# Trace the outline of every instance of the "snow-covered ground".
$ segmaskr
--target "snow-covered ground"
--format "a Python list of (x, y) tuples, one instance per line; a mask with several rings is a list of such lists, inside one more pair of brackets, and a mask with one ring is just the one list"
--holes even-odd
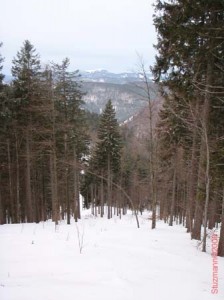
[[(97, 218), (87, 214), (78, 224), (66, 225), (63, 221), (55, 228), (54, 224), (50, 221), (38, 224), (0, 225), (0, 300), (59, 300), (63, 299), (70, 300), (143, 300), (147, 299), (158, 300), (207, 300), (214, 299), (219, 300), (224, 299), (224, 259), (220, 257), (218, 261), (219, 273), (219, 293), (215, 295), (211, 294), (212, 280), (212, 258), (210, 252), (202, 253), (197, 247), (197, 242), (191, 240), (184, 227), (177, 225), (170, 227), (162, 222), (158, 222), (156, 230), (150, 230), (150, 221), (144, 216), (140, 218), (141, 228), (137, 230), (134, 217), (129, 215), (121, 219), (115, 218), (110, 220)], [(82, 249), (80, 254), (78, 235)], [(211, 243), (209, 239), (208, 243), (209, 249)]]

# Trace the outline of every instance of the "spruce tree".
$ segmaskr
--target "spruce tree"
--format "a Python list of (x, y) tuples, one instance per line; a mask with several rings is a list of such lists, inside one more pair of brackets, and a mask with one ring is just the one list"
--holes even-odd
[(61, 64), (53, 64), (52, 66), (54, 87), (54, 99), (55, 107), (58, 113), (56, 119), (55, 130), (56, 128), (57, 144), (58, 154), (61, 159), (60, 173), (61, 177), (59, 184), (61, 184), (61, 197), (66, 207), (68, 225), (70, 222), (70, 216), (72, 210), (76, 221), (80, 216), (79, 186), (80, 178), (80, 169), (79, 165), (83, 155), (88, 151), (88, 140), (87, 129), (84, 112), (81, 107), (83, 103), (82, 97), (83, 95), (81, 88), (79, 77), (80, 77), (78, 70), (73, 72), (69, 71), (70, 60), (66, 57)]
[(112, 181), (115, 180), (118, 175), (120, 169), (122, 144), (121, 143), (121, 136), (119, 130), (119, 125), (116, 118), (116, 113), (114, 108), (110, 99), (107, 103), (100, 119), (98, 133), (98, 138), (99, 140), (96, 147), (96, 161), (98, 168), (102, 174), (106, 174), (107, 178), (107, 196), (108, 214), (108, 218), (110, 218), (112, 214), (111, 212), (112, 200), (112, 196), (111, 192), (112, 188)]
[[(17, 132), (17, 136), (20, 136), (21, 141), (24, 141), (21, 147), (25, 158), (25, 186), (26, 202), (22, 204), (22, 209), (26, 211), (27, 222), (35, 221), (34, 212), (35, 203), (32, 190), (32, 178), (33, 176), (32, 159), (33, 141), (37, 132), (35, 127), (36, 113), (37, 112), (36, 107), (38, 106), (40, 98), (40, 71), (41, 69), (39, 57), (33, 45), (27, 40), (26, 40), (15, 58), (13, 59), (12, 74), (14, 78), (12, 86), (13, 87), (14, 115), (14, 119), (16, 120)], [(24, 133), (24, 139), (22, 137)]]

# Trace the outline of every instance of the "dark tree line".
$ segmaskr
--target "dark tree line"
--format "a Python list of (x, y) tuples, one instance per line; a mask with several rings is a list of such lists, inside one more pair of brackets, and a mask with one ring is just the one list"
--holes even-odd
[[(106, 212), (109, 219), (113, 213), (125, 214), (128, 208), (138, 211), (138, 201), (134, 201), (135, 195), (131, 186), (130, 177), (131, 169), (122, 150), (124, 144), (111, 100), (107, 104), (104, 111), (100, 117), (83, 109), (82, 90), (79, 71), (69, 72), (69, 59), (64, 59), (61, 64), (52, 63), (42, 70), (40, 59), (33, 46), (29, 41), (25, 41), (21, 49), (13, 60), (12, 65), (13, 81), (8, 86), (2, 82), (5, 76), (1, 75), (0, 113), (1, 131), (0, 156), (1, 160), (0, 183), (0, 223), (37, 222), (51, 218), (57, 224), (59, 220), (66, 219), (69, 225), (72, 216), (77, 221), (80, 217), (80, 205), (87, 207), (91, 205), (94, 213), (98, 212), (103, 216)], [(84, 203), (80, 203), (80, 192), (84, 198)], [(1, 70), (3, 61), (1, 57)]]
[(136, 149), (137, 140), (133, 138), (132, 132), (125, 126), (119, 126), (116, 118), (116, 114), (110, 99), (100, 117), (97, 133), (97, 140), (94, 146), (91, 148), (89, 160), (83, 176), (81, 192), (85, 200), (85, 207), (92, 207), (92, 213), (97, 216), (99, 214), (102, 218), (105, 214), (109, 220), (114, 215), (121, 216), (127, 214), (127, 209), (131, 209), (135, 215), (138, 227), (139, 224), (137, 216), (138, 212), (142, 213), (143, 209), (149, 209), (149, 169), (147, 165), (149, 160), (148, 156), (142, 155), (141, 149)]
[(70, 214), (76, 218), (80, 218), (79, 195), (79, 165), (83, 156), (88, 150), (88, 139), (84, 112), (81, 108), (82, 100), (81, 87), (77, 79), (79, 76), (78, 72), (69, 72), (69, 59), (64, 59), (61, 64), (53, 64), (42, 71), (39, 57), (30, 41), (25, 41), (22, 48), (17, 54), (12, 63), (13, 82), (9, 85), (4, 85), (2, 74), (0, 87), (1, 91), (1, 112), (0, 116), (1, 128), (1, 134), (0, 154), (1, 158), (0, 187), (0, 223), (35, 222), (52, 218), (56, 223), (67, 214), (67, 222), (70, 223)]
[(164, 105), (160, 115), (160, 122), (158, 127), (160, 174), (159, 178), (161, 186), (160, 195), (160, 217), (169, 220), (170, 225), (176, 220), (186, 223), (187, 230), (191, 233), (192, 239), (203, 240), (203, 251), (206, 251), (206, 242), (207, 228), (212, 229), (222, 222), (218, 254), (224, 257), (224, 187), (223, 183), (224, 165), (223, 159), (224, 105), (224, 4), (223, 0), (211, 1), (205, 0), (195, 1), (162, 1), (158, 0), (155, 6), (156, 11), (154, 21), (158, 34), (157, 53), (156, 62), (153, 71), (156, 81), (160, 83), (164, 99)]

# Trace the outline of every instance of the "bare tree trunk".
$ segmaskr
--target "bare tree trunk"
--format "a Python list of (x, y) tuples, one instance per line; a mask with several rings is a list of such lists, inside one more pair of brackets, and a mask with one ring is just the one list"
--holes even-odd
[(8, 171), (9, 185), (9, 189), (10, 205), (10, 215), (11, 223), (14, 223), (14, 205), (13, 196), (12, 183), (12, 179), (11, 162), (10, 146), (10, 142), (11, 141), (7, 140), (7, 149), (8, 165)]
[(194, 223), (194, 227), (192, 233), (192, 238), (197, 239), (201, 239), (201, 233), (202, 217), (204, 198), (204, 190), (205, 192), (205, 202), (206, 212), (204, 208), (204, 212), (204, 222), (206, 218), (206, 227), (207, 225), (207, 206), (209, 199), (209, 189), (210, 185), (209, 178), (209, 150), (208, 129), (208, 125), (210, 109), (210, 100), (211, 96), (209, 92), (210, 86), (212, 86), (212, 77), (213, 63), (212, 59), (208, 62), (207, 69), (207, 74), (205, 95), (201, 123), (201, 139), (200, 156), (199, 163), (198, 182), (197, 186), (196, 207), (196, 211)]
[(0, 224), (5, 224), (6, 222), (6, 220), (4, 208), (4, 203), (2, 199), (2, 194), (1, 185), (2, 187), (1, 183), (2, 179), (1, 181), (2, 176), (1, 175), (1, 171), (0, 174)]
[[(52, 219), (55, 223), (55, 225), (58, 225), (59, 217), (59, 209), (58, 188), (58, 179), (57, 168), (56, 141), (56, 137), (55, 116), (56, 114), (55, 109), (55, 105), (53, 91), (53, 85), (52, 74), (51, 71), (49, 75), (50, 93), (52, 116), (52, 147), (50, 155), (50, 164), (51, 184), (51, 192), (52, 212)], [(62, 214), (64, 213), (63, 211)]]
[[(69, 167), (67, 163), (68, 161), (68, 137), (66, 132), (64, 135), (64, 153), (65, 167), (64, 165), (65, 171), (64, 177), (65, 189), (65, 196), (66, 202), (65, 200), (66, 206), (67, 224), (70, 224), (70, 218), (71, 210), (70, 205), (69, 188), (69, 175), (68, 177), (69, 171)], [(67, 116), (66, 119), (67, 121)]]
[(56, 214), (55, 197), (55, 189), (54, 184), (55, 186), (54, 179), (54, 171), (53, 156), (53, 152), (50, 156), (50, 172), (51, 178), (50, 176), (51, 180), (51, 197), (52, 213), (52, 221), (56, 221), (57, 217), (56, 219)]
[(203, 240), (202, 251), (205, 252), (206, 252), (206, 246), (207, 228), (207, 224), (208, 208), (210, 192), (210, 155), (208, 137), (207, 132), (207, 128), (208, 127), (204, 126), (204, 135), (206, 147), (206, 172), (205, 176), (206, 186), (206, 195), (204, 211), (204, 231)]
[(107, 216), (109, 220), (111, 217), (111, 170), (110, 161), (110, 157), (108, 154), (108, 159), (107, 164), (108, 162), (107, 175), (107, 198), (108, 216)]
[(66, 204), (66, 210), (67, 220), (67, 224), (70, 224), (71, 223), (70, 220), (71, 211), (70, 204), (69, 190), (68, 177), (68, 171), (66, 167), (65, 178), (65, 188)]
[[(56, 156), (55, 149), (54, 149), (53, 149), (51, 154), (50, 157), (50, 164), (51, 182), (51, 189), (52, 207), (52, 219), (55, 223), (57, 225), (59, 220), (59, 216), (58, 197), (57, 176), (57, 169)], [(54, 148), (54, 145), (53, 147)]]
[(155, 229), (156, 227), (156, 217), (157, 199), (157, 192), (156, 173), (156, 154), (155, 143), (155, 139), (153, 135), (153, 130), (152, 119), (153, 115), (152, 108), (150, 101), (149, 100), (150, 119), (150, 151), (149, 155), (150, 163), (150, 185), (152, 201), (152, 227), (150, 228)]
[(32, 198), (31, 179), (31, 162), (30, 143), (30, 136), (29, 129), (27, 129), (26, 134), (26, 195), (27, 213), (27, 221), (29, 222), (33, 222), (33, 207)]
[(208, 212), (209, 210), (208, 220), (209, 218), (208, 223), (208, 227), (211, 231), (215, 226), (216, 219), (215, 221), (215, 219), (217, 207), (215, 198), (214, 200), (211, 201), (209, 207)]
[(18, 143), (18, 139), (16, 134), (15, 148), (16, 150), (16, 213), (16, 222), (19, 223), (20, 221), (20, 175), (19, 162), (19, 158)]
[(34, 176), (32, 187), (32, 193), (33, 209), (33, 222), (34, 222), (38, 223), (39, 221), (39, 202), (40, 192), (37, 185), (37, 180)]
[(77, 200), (76, 200), (78, 205), (77, 206), (77, 213), (78, 219), (81, 219), (81, 214), (80, 199), (80, 175), (78, 169), (76, 170), (77, 186), (77, 192), (76, 196)]
[(46, 221), (47, 217), (46, 216), (46, 197), (45, 192), (46, 194), (45, 189), (46, 191), (45, 184), (45, 176), (43, 163), (42, 163), (41, 180), (41, 184), (40, 182), (42, 191), (41, 204), (41, 219), (42, 221)]
[(101, 177), (102, 175), (100, 186), (100, 192), (101, 208), (101, 217), (105, 216), (104, 215), (104, 189), (103, 176), (103, 172), (102, 170)]
[(96, 218), (97, 216), (97, 186), (95, 183), (94, 190), (94, 197), (95, 201), (93, 202), (95, 203), (94, 210), (94, 214)]
[[(171, 206), (170, 217), (169, 226), (173, 226), (174, 209), (175, 207), (176, 191), (176, 163), (175, 161), (174, 166), (173, 182), (172, 185), (173, 183), (172, 192), (172, 197)], [(174, 158), (175, 160), (177, 159), (175, 158)]]
[(203, 165), (205, 161), (204, 144), (203, 137), (201, 137), (200, 157), (199, 159), (198, 170), (197, 188), (196, 195), (194, 221), (191, 237), (192, 239), (201, 240), (201, 228), (203, 220), (203, 207), (205, 191), (205, 182), (204, 165)]
[(197, 169), (198, 165), (197, 158), (197, 130), (198, 130), (196, 126), (194, 126), (193, 131), (193, 142), (192, 147), (190, 168), (189, 173), (190, 171), (189, 178), (189, 183), (187, 193), (187, 206), (188, 204), (187, 211), (187, 218), (186, 222), (187, 232), (192, 232), (193, 222), (194, 212), (195, 196), (196, 198), (195, 188), (195, 184), (197, 176)]
[(79, 171), (77, 165), (77, 158), (75, 148), (74, 151), (74, 206), (75, 210), (74, 211), (75, 221), (77, 222), (81, 217), (80, 205), (79, 190)]
[(224, 257), (224, 188), (223, 190), (222, 203), (222, 207), (221, 224), (220, 236), (219, 240), (218, 251), (217, 255), (223, 257)]
[(152, 203), (152, 224), (151, 228), (154, 229), (156, 228), (156, 224), (157, 196), (157, 163), (156, 158), (157, 160), (156, 149), (156, 139), (153, 126), (154, 116), (153, 108), (154, 104), (151, 99), (151, 89), (144, 62), (142, 57), (140, 55), (139, 58), (139, 63), (140, 71), (142, 74), (143, 78), (144, 88), (143, 89), (145, 94), (144, 99), (148, 102), (149, 114), (149, 128), (150, 132), (149, 151), (149, 155), (150, 177), (150, 181), (149, 183), (150, 187), (150, 191)]
[(94, 214), (94, 194), (93, 185), (92, 183), (90, 187), (91, 197), (91, 212), (93, 216)]
[(157, 190), (155, 179), (155, 174), (151, 174), (151, 183), (152, 191), (151, 189), (152, 193), (152, 229), (155, 229), (156, 227), (156, 211), (157, 203), (157, 199), (156, 188)]

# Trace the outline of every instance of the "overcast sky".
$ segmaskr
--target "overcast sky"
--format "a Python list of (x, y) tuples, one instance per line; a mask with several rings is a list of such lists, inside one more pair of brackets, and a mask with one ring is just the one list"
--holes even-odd
[(40, 56), (43, 63), (51, 61), (59, 62), (66, 57), (70, 58), (72, 69), (88, 70), (100, 68), (115, 72), (128, 71), (135, 70), (138, 59), (136, 52), (143, 56), (147, 66), (153, 63), (155, 54), (153, 46), (156, 42), (156, 35), (152, 19), (153, 9), (152, 5), (155, 0), (6, 0), (1, 2), (0, 35), (0, 40), (4, 43), (1, 52), (5, 58), (4, 67), (4, 73), (9, 73), (11, 66), (11, 61), (21, 47), (25, 39), (28, 39), (35, 47)]

